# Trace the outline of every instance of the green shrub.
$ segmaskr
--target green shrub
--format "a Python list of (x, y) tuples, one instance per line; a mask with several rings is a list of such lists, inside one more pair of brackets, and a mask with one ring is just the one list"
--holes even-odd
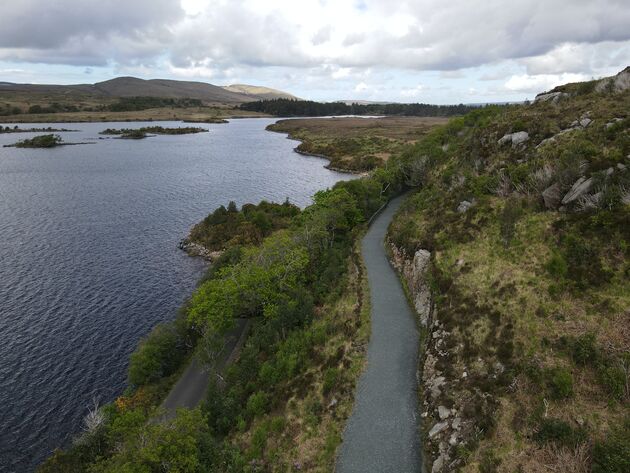
[(562, 254), (554, 252), (545, 267), (546, 269), (553, 278), (562, 280), (567, 277), (568, 269), (567, 263)]
[(130, 357), (128, 376), (130, 383), (137, 386), (151, 383), (174, 373), (180, 365), (186, 353), (184, 344), (180, 335), (173, 324), (160, 324), (151, 331), (147, 338), (142, 341)]
[(612, 365), (604, 366), (600, 366), (598, 370), (598, 376), (600, 382), (610, 395), (617, 399), (623, 398), (627, 381), (626, 374), (620, 366)]
[(253, 417), (264, 414), (266, 411), (268, 404), (268, 397), (266, 393), (261, 391), (258, 391), (250, 396), (247, 402), (247, 412)]
[(557, 400), (569, 398), (573, 395), (573, 379), (571, 373), (566, 370), (567, 369), (557, 367), (548, 371), (547, 378), (547, 385), (551, 398)]
[(630, 420), (626, 420), (622, 425), (616, 428), (603, 440), (595, 443), (592, 452), (592, 457), (593, 461), (592, 468), (592, 473), (626, 473), (630, 471)]
[(584, 334), (576, 339), (573, 345), (572, 357), (576, 364), (584, 366), (588, 364), (594, 364), (597, 360), (597, 349), (595, 345), (595, 334)]
[(558, 419), (548, 418), (542, 420), (537, 430), (534, 435), (534, 440), (540, 443), (547, 443), (551, 442), (568, 447), (572, 448), (586, 440), (586, 432), (582, 429), (575, 429), (565, 421)]
[(339, 370), (335, 368), (330, 368), (325, 371), (323, 379), (323, 392), (326, 396), (336, 385), (338, 380), (339, 374)]

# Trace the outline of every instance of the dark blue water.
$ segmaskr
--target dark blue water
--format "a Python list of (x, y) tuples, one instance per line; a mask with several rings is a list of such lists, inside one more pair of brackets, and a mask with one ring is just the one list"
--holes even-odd
[[(99, 140), (98, 132), (108, 127), (141, 127), (143, 123), (69, 124), (54, 126), (81, 130), (77, 133), (60, 133), (66, 141), (91, 141), (95, 144), (48, 149), (0, 148), (0, 473), (32, 471), (54, 448), (68, 444), (94, 398), (107, 403), (125, 388), (128, 357), (140, 338), (159, 322), (172, 318), (204, 270), (204, 262), (187, 256), (175, 247), (191, 226), (219, 205), (233, 200), (238, 204), (266, 200), (283, 201), (286, 197), (304, 207), (315, 192), (349, 176), (326, 170), (322, 159), (300, 157), (291, 150), (296, 143), (264, 129), (273, 120), (245, 119), (219, 125), (198, 125), (210, 129), (209, 133), (178, 136), (159, 136), (137, 141), (113, 139)], [(0, 134), (0, 146), (33, 136), (29, 134)], [(179, 121), (163, 126), (183, 126)]]

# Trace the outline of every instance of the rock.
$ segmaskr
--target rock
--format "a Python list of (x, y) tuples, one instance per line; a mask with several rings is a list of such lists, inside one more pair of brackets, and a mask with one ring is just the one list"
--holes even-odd
[(592, 178), (580, 177), (573, 185), (567, 194), (563, 198), (561, 202), (564, 205), (568, 204), (574, 201), (590, 190), (592, 183)]
[(466, 371), (464, 371), (462, 375), (462, 378), (467, 378), (468, 375)]
[(466, 200), (465, 200), (461, 202), (460, 202), (456, 210), (457, 210), (458, 213), (465, 213), (473, 204), (470, 202)]
[(617, 123), (623, 120), (622, 118), (613, 118), (611, 122), (606, 123), (605, 128), (608, 129), (612, 127)]
[(542, 93), (537, 95), (533, 103), (542, 102), (549, 102), (555, 104), (561, 99), (569, 96), (569, 94), (562, 92), (551, 92), (547, 93)]
[(461, 423), (462, 421), (460, 417), (456, 417), (453, 421), (452, 424), (452, 428), (455, 430), (459, 430), (461, 426)]
[(583, 128), (585, 128), (589, 126), (592, 122), (593, 121), (589, 118), (585, 117), (579, 121), (579, 125)]
[(447, 419), (450, 415), (450, 409), (449, 409), (442, 405), (438, 406), (438, 414), (440, 419), (443, 420)]
[(614, 172), (614, 168), (612, 167), (608, 167), (610, 168), (606, 169), (605, 174), (607, 177), (612, 176)]
[(438, 434), (444, 430), (448, 427), (448, 423), (446, 422), (438, 422), (431, 428), (428, 434), (428, 437), (431, 438), (435, 437)]
[(433, 463), (431, 471), (431, 473), (437, 473), (441, 471), (444, 465), (444, 455), (440, 454)]
[(458, 442), (457, 441), (458, 436), (456, 432), (453, 432), (450, 437), (449, 440), (449, 444), (452, 446), (456, 446)]
[(439, 376), (432, 380), (434, 381), (429, 381), (430, 390), (431, 396), (433, 399), (437, 399), (441, 394), (441, 392), (440, 387), (445, 384), (445, 379), (443, 376)]
[(624, 171), (627, 169), (627, 166), (621, 163), (618, 163), (617, 166), (618, 169), (623, 172)]
[(545, 189), (542, 193), (542, 197), (544, 201), (545, 207), (548, 209), (556, 209), (560, 203), (561, 195), (561, 191), (560, 187), (558, 183), (555, 183)]
[(608, 92), (617, 93), (622, 92), (630, 88), (630, 66), (629, 66), (615, 76), (599, 80), (595, 87), (595, 92)]
[(529, 138), (529, 134), (525, 131), (515, 132), (516, 133), (507, 134), (498, 140), (498, 145), (503, 145), (508, 143), (512, 143), (512, 147), (516, 147), (526, 142)]

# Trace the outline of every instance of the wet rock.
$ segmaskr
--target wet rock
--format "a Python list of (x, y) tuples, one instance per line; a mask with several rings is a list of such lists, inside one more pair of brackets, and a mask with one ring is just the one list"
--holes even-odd
[(456, 210), (457, 210), (458, 213), (465, 213), (473, 204), (470, 202), (466, 200), (465, 200), (461, 202), (460, 202)]
[(431, 428), (428, 434), (428, 437), (431, 438), (435, 437), (438, 434), (444, 430), (448, 427), (448, 423), (446, 422), (438, 422)]
[(589, 191), (592, 185), (592, 178), (580, 177), (573, 185), (567, 194), (563, 198), (561, 202), (564, 205), (568, 204), (574, 201)]
[(546, 208), (549, 209), (556, 209), (560, 203), (561, 199), (561, 189), (558, 183), (555, 183), (545, 189), (542, 193), (542, 197)]

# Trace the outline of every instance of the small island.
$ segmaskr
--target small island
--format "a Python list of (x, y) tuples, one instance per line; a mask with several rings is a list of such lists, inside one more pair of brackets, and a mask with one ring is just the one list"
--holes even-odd
[(9, 145), (4, 145), (4, 147), (29, 148), (51, 148), (59, 146), (90, 144), (90, 143), (79, 142), (73, 143), (64, 142), (60, 135), (54, 134), (48, 134), (46, 135), (40, 135), (29, 139), (25, 139)]
[(194, 134), (210, 131), (200, 127), (181, 127), (167, 128), (160, 126), (151, 126), (149, 127), (143, 127), (135, 129), (117, 129), (109, 128), (99, 133), (102, 135), (116, 135), (123, 139), (142, 139), (147, 137), (151, 134), (158, 135), (173, 135)]

